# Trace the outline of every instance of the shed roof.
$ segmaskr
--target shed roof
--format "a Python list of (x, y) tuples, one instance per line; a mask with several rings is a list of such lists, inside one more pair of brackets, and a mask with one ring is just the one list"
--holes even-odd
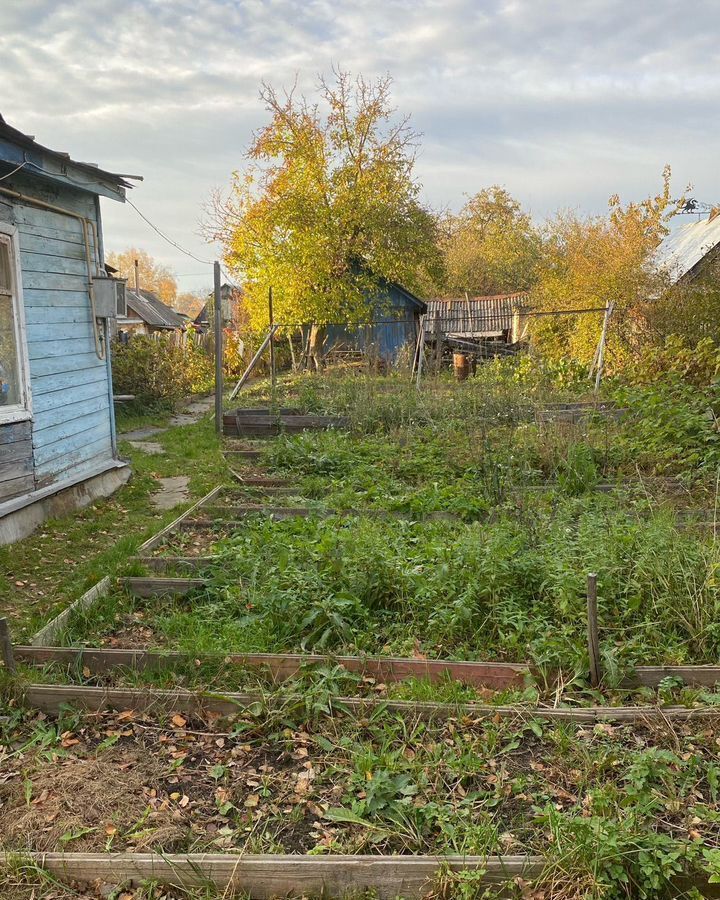
[(139, 293), (128, 289), (126, 295), (128, 305), (136, 314), (140, 318), (150, 326), (162, 329), (175, 330), (185, 327), (186, 321), (184, 317), (162, 301), (153, 292), (140, 289)]
[(79, 189), (121, 200), (125, 199), (125, 190), (133, 186), (127, 179), (142, 180), (141, 176), (124, 175), (108, 171), (95, 164), (73, 160), (68, 153), (50, 149), (39, 143), (33, 135), (26, 134), (8, 124), (0, 113), (0, 162), (12, 168), (21, 168), (24, 172), (64, 183)]
[(429, 301), (425, 328), (427, 333), (432, 333), (437, 327), (444, 335), (451, 334), (484, 337), (501, 336), (503, 332), (512, 330), (513, 312), (519, 307), (527, 305), (529, 295), (526, 291), (507, 294), (466, 298), (434, 299)]
[(667, 235), (660, 245), (656, 253), (656, 263), (667, 270), (675, 282), (692, 275), (695, 268), (707, 255), (720, 245), (720, 214), (682, 225)]

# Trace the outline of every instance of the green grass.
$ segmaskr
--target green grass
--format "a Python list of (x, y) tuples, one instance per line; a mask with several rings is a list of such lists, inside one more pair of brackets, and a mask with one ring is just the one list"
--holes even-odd
[(13, 545), (0, 548), (0, 592), (3, 614), (8, 617), (14, 638), (23, 640), (105, 575), (115, 575), (142, 542), (178, 515), (189, 503), (159, 514), (151, 505), (150, 495), (158, 489), (157, 478), (187, 474), (190, 478), (189, 490), (193, 501), (230, 477), (210, 417), (197, 424), (174, 428), (154, 437), (164, 448), (164, 455), (148, 455), (120, 441), (120, 454), (131, 460), (132, 474), (130, 481), (112, 496), (64, 518), (46, 522), (34, 535)]

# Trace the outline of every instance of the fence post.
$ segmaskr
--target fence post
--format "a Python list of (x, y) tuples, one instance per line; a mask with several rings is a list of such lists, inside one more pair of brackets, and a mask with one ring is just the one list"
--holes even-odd
[(4, 663), (6, 670), (12, 674), (16, 673), (16, 666), (13, 651), (12, 642), (8, 626), (7, 619), (3, 617), (0, 620), (0, 657)]
[(215, 352), (215, 428), (219, 437), (222, 433), (223, 407), (223, 332), (221, 290), (221, 277), (220, 264), (216, 261), (214, 265), (214, 330)]

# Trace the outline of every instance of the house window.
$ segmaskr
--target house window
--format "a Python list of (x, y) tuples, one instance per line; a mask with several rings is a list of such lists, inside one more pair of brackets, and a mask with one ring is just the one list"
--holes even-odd
[(29, 418), (29, 395), (27, 385), (27, 356), (24, 341), (24, 324), (16, 238), (14, 229), (8, 229), (0, 224), (0, 424)]

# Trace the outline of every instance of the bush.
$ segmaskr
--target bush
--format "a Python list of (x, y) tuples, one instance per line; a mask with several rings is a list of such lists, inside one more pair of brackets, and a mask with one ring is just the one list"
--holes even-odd
[(141, 403), (161, 409), (172, 409), (190, 393), (209, 390), (213, 382), (213, 369), (212, 362), (203, 350), (189, 343), (186, 347), (179, 347), (169, 338), (138, 335), (131, 338), (128, 343), (114, 342), (112, 346), (113, 387), (114, 393), (133, 394)]

